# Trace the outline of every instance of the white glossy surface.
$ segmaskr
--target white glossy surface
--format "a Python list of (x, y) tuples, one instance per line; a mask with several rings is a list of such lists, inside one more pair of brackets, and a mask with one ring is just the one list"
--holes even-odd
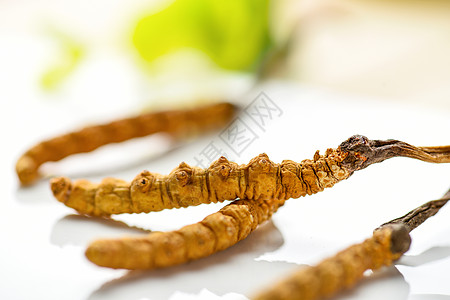
[[(426, 201), (440, 197), (449, 187), (449, 166), (429, 164), (409, 159), (393, 159), (359, 172), (333, 188), (313, 196), (290, 201), (274, 215), (273, 219), (236, 246), (205, 259), (169, 269), (149, 272), (130, 272), (100, 268), (88, 262), (82, 254), (88, 242), (98, 237), (117, 237), (127, 234), (144, 234), (149, 230), (171, 230), (200, 220), (223, 205), (208, 205), (145, 215), (117, 216), (116, 221), (102, 221), (78, 216), (52, 198), (46, 179), (29, 188), (20, 188), (14, 173), (14, 164), (19, 155), (35, 142), (76, 127), (136, 111), (133, 106), (144, 98), (141, 94), (136, 95), (128, 69), (114, 60), (105, 60), (105, 64), (90, 66), (100, 73), (85, 72), (95, 78), (101, 73), (100, 89), (91, 83), (83, 82), (51, 99), (33, 85), (32, 74), (23, 65), (34, 61), (14, 61), (11, 48), (11, 56), (0, 56), (0, 62), (9, 72), (2, 72), (0, 97), (4, 105), (0, 112), (3, 142), (1, 159), (2, 196), (0, 215), (1, 240), (0, 255), (0, 299), (244, 299), (262, 287), (304, 264), (313, 264), (343, 248), (370, 235), (373, 229), (382, 223), (403, 214)], [(312, 157), (316, 149), (334, 147), (351, 135), (359, 133), (374, 139), (395, 138), (419, 145), (449, 144), (450, 119), (447, 112), (420, 106), (401, 106), (372, 99), (362, 99), (293, 86), (286, 83), (275, 82), (256, 88), (245, 100), (250, 101), (262, 90), (283, 110), (283, 115), (257, 134), (258, 138), (237, 160), (243, 163), (263, 151), (276, 162), (286, 159), (300, 160)], [(341, 295), (335, 299), (393, 299), (397, 300), (450, 299), (449, 273), (450, 269), (450, 208), (447, 207), (414, 232), (412, 249), (396, 266), (377, 273), (352, 290)], [(96, 181), (105, 176), (114, 176), (130, 180), (144, 168), (166, 174), (182, 160), (195, 164), (194, 158), (212, 141), (219, 140), (215, 134), (174, 149), (162, 136), (106, 147), (95, 153), (74, 157), (62, 162), (45, 166), (45, 173), (87, 178)], [(103, 68), (111, 65), (116, 72)], [(164, 155), (160, 153), (166, 149), (172, 150)]]

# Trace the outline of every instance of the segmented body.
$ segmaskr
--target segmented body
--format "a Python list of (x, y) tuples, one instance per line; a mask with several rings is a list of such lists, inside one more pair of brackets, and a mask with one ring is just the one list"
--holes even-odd
[(184, 263), (193, 260), (208, 256), (214, 253), (225, 249), (245, 238), (261, 223), (269, 219), (284, 202), (275, 199), (257, 201), (253, 200), (237, 200), (227, 205), (217, 212), (208, 216), (199, 223), (188, 225), (178, 230), (169, 232), (156, 232), (140, 237), (131, 237), (116, 239), (97, 240), (90, 244), (86, 251), (87, 258), (99, 266), (114, 268), (135, 269), (150, 269), (161, 268)]
[(44, 141), (31, 148), (22, 155), (18, 160), (16, 164), (16, 172), (22, 184), (30, 184), (39, 177), (38, 170), (43, 163), (51, 161), (57, 161), (73, 154), (93, 151), (101, 146), (112, 143), (117, 143), (137, 137), (141, 137), (160, 132), (165, 132), (169, 134), (178, 136), (189, 134), (189, 135), (213, 129), (218, 129), (224, 127), (231, 119), (235, 115), (236, 107), (229, 103), (220, 103), (216, 104), (184, 110), (174, 110), (148, 113), (129, 118), (119, 120), (106, 124), (98, 125), (89, 127)]
[(85, 180), (80, 180), (73, 183), (66, 177), (52, 179), (52, 190), (56, 198), (66, 205), (75, 209), (80, 213), (97, 216), (125, 213), (138, 213), (198, 205), (202, 203), (221, 202), (226, 200), (243, 199), (272, 199), (285, 200), (313, 194), (332, 186), (339, 181), (347, 178), (351, 174), (339, 164), (346, 156), (337, 150), (330, 150), (323, 156), (316, 152), (313, 160), (303, 160), (300, 164), (290, 160), (286, 160), (279, 164), (270, 161), (266, 154), (261, 154), (253, 159), (246, 165), (239, 165), (222, 157), (213, 163), (206, 169), (191, 167), (183, 162), (168, 175), (162, 175), (145, 171), (140, 174), (130, 183), (118, 179), (110, 178), (105, 179), (98, 185)]

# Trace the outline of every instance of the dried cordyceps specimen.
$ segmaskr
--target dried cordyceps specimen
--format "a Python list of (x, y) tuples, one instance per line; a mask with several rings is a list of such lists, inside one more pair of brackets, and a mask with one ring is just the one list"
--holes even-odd
[(316, 153), (314, 160), (305, 160), (299, 163), (287, 160), (278, 165), (270, 160), (266, 154), (261, 154), (253, 159), (246, 165), (239, 165), (233, 162), (229, 162), (225, 157), (221, 157), (205, 170), (182, 163), (168, 175), (161, 175), (145, 171), (140, 174), (130, 183), (117, 179), (106, 178), (98, 185), (85, 180), (80, 180), (73, 183), (67, 178), (63, 177), (52, 179), (51, 186), (53, 193), (57, 199), (66, 205), (75, 209), (80, 213), (97, 216), (107, 216), (113, 214), (146, 212), (197, 205), (202, 203), (221, 202), (226, 200), (243, 199), (275, 199), (284, 200), (316, 193), (348, 177), (350, 172), (339, 164), (345, 157), (344, 153), (333, 150), (328, 150), (324, 157)]
[[(166, 176), (155, 174), (145, 171), (139, 175), (130, 183), (118, 179), (108, 178), (98, 185), (85, 180), (76, 181), (73, 185), (69, 179), (62, 177), (53, 179), (51, 183), (52, 191), (57, 199), (81, 213), (97, 216), (109, 216), (109, 214), (157, 211), (167, 208), (182, 207), (239, 198), (244, 199), (230, 204), (220, 211), (197, 224), (186, 226), (180, 230), (167, 233), (154, 233), (142, 238), (127, 238), (115, 240), (101, 240), (90, 245), (86, 253), (89, 259), (99, 265), (115, 268), (140, 269), (165, 267), (205, 256), (228, 247), (242, 239), (262, 221), (268, 219), (274, 211), (288, 199), (315, 193), (332, 186), (337, 182), (347, 178), (355, 171), (394, 156), (406, 156), (437, 163), (450, 162), (450, 146), (420, 148), (398, 141), (372, 141), (362, 136), (354, 136), (344, 142), (336, 149), (328, 149), (323, 157), (317, 151), (313, 160), (305, 160), (300, 163), (285, 160), (280, 164), (272, 163), (266, 155), (262, 154), (251, 160), (249, 164), (240, 166), (222, 157), (205, 170), (191, 167), (184, 163)], [(389, 245), (388, 241), (393, 232), (397, 235), (397, 230), (392, 231), (392, 225), (389, 230), (380, 230), (371, 243)], [(383, 258), (386, 263), (396, 257), (394, 253)], [(373, 260), (367, 266), (378, 265), (379, 260)], [(356, 248), (356, 253), (363, 251), (365, 246), (361, 246), (363, 250)], [(369, 252), (376, 255), (378, 250)]]
[(336, 149), (328, 149), (324, 155), (315, 154), (313, 160), (303, 160), (300, 164), (287, 159), (280, 164), (270, 161), (265, 153), (254, 158), (246, 165), (239, 165), (222, 157), (216, 161), (206, 170), (182, 163), (168, 175), (162, 175), (145, 171), (140, 174), (130, 183), (119, 179), (107, 178), (99, 184), (92, 183), (86, 180), (79, 180), (72, 183), (68, 178), (62, 177), (52, 179), (51, 186), (53, 193), (58, 200), (82, 214), (97, 216), (107, 216), (113, 214), (150, 212), (227, 200), (242, 199), (276, 199), (285, 200), (313, 194), (332, 186), (339, 181), (346, 179), (355, 171), (395, 156), (404, 156), (437, 163), (450, 162), (450, 146), (436, 147), (417, 147), (395, 140), (380, 141), (368, 139), (362, 136), (353, 136), (344, 142)]
[(169, 232), (156, 232), (140, 237), (130, 237), (118, 239), (107, 239), (95, 241), (89, 245), (86, 251), (87, 258), (97, 265), (112, 268), (137, 269), (151, 269), (167, 267), (208, 256), (214, 253), (225, 249), (245, 238), (260, 224), (268, 219), (285, 202), (275, 199), (257, 201), (253, 200), (237, 200), (227, 205), (217, 212), (208, 216), (199, 223), (188, 225), (178, 230)]
[(431, 201), (413, 210), (404, 216), (393, 220), (384, 224), (375, 230), (372, 237), (359, 244), (354, 245), (323, 261), (315, 266), (303, 268), (292, 274), (287, 278), (253, 298), (257, 300), (286, 300), (294, 299), (311, 300), (327, 298), (341, 291), (354, 285), (364, 277), (364, 272), (369, 269), (374, 270), (384, 266), (389, 266), (403, 255), (409, 248), (411, 241), (409, 233), (427, 219), (437, 213), (450, 199), (450, 189), (442, 199)]
[(137, 137), (141, 137), (160, 132), (164, 132), (176, 136), (189, 135), (209, 130), (222, 128), (230, 121), (237, 111), (237, 107), (229, 103), (220, 103), (186, 110), (173, 110), (148, 113), (125, 119), (119, 120), (106, 124), (98, 125), (89, 127), (44, 141), (31, 148), (22, 155), (18, 160), (16, 164), (16, 171), (20, 181), (25, 185), (30, 184), (36, 180), (39, 176), (38, 170), (41, 165), (46, 162), (60, 160), (70, 155), (78, 153), (89, 152), (101, 146), (112, 143), (117, 143)]

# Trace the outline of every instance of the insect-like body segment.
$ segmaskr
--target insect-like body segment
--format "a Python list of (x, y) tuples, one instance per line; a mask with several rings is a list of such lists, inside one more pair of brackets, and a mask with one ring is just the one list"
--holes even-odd
[(111, 214), (148, 212), (197, 205), (203, 203), (220, 202), (237, 199), (272, 199), (285, 200), (313, 194), (332, 186), (339, 181), (347, 178), (350, 173), (339, 164), (346, 156), (342, 153), (329, 149), (324, 157), (317, 152), (313, 160), (305, 160), (299, 163), (285, 159), (280, 165), (270, 161), (266, 154), (261, 154), (253, 159), (246, 165), (239, 165), (233, 162), (229, 162), (225, 157), (221, 157), (205, 170), (182, 163), (168, 175), (162, 175), (145, 171), (140, 174), (130, 183), (111, 178), (104, 179), (100, 184), (94, 184), (84, 180), (76, 181), (72, 184), (68, 178), (53, 178), (51, 185), (53, 193), (58, 200), (82, 214), (98, 216), (106, 216)]

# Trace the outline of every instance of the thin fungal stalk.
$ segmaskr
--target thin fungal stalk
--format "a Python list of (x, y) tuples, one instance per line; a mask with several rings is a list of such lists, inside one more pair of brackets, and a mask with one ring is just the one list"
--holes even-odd
[(408, 230), (410, 232), (419, 226), (429, 218), (435, 215), (450, 199), (450, 189), (441, 199), (435, 200), (430, 201), (420, 206), (401, 217), (390, 221), (382, 225), (381, 227), (392, 224), (403, 224)]
[(20, 181), (24, 185), (28, 185), (37, 180), (40, 176), (38, 171), (41, 165), (47, 162), (54, 161), (58, 161), (73, 154), (88, 152), (92, 151), (106, 144), (122, 142), (133, 138), (145, 136), (159, 132), (164, 132), (177, 137), (194, 134), (216, 129), (222, 128), (230, 121), (237, 111), (237, 107), (229, 103), (219, 103), (185, 110), (172, 110), (148, 113), (124, 119), (114, 121), (110, 123), (87, 127), (78, 131), (69, 133), (41, 142), (27, 150), (18, 160), (16, 164), (16, 172)]
[(178, 230), (167, 232), (156, 232), (140, 237), (129, 237), (118, 239), (105, 239), (95, 241), (89, 245), (85, 253), (87, 258), (92, 262), (102, 267), (129, 269), (154, 269), (167, 267), (180, 264), (207, 256), (230, 247), (248, 236), (257, 226), (270, 218), (284, 202), (276, 199), (266, 200), (237, 200), (227, 205), (217, 212), (208, 216), (200, 222), (186, 226)]
[(374, 163), (378, 163), (390, 158), (397, 157), (405, 157), (412, 158), (431, 163), (450, 163), (450, 145), (445, 146), (425, 147), (417, 147), (404, 142), (392, 139), (386, 140), (370, 140), (363, 136), (359, 135), (354, 135), (340, 145), (341, 150), (349, 153), (348, 157), (342, 162), (351, 172), (363, 169)]
[(323, 261), (317, 265), (300, 269), (273, 286), (259, 293), (251, 299), (258, 300), (292, 300), (297, 299), (308, 300), (325, 299), (353, 286), (364, 277), (364, 272), (368, 270), (375, 270), (385, 266), (390, 266), (404, 254), (409, 249), (411, 242), (410, 232), (429, 218), (437, 213), (450, 199), (450, 189), (441, 199), (428, 202), (403, 216), (385, 223), (375, 230), (372, 237), (359, 244), (354, 245)]
[(323, 156), (317, 151), (312, 160), (307, 159), (297, 163), (288, 159), (278, 164), (270, 161), (266, 154), (260, 154), (245, 165), (239, 165), (222, 157), (205, 169), (190, 166), (183, 162), (168, 175), (162, 175), (144, 171), (130, 183), (119, 179), (108, 178), (97, 184), (84, 180), (72, 182), (69, 178), (61, 177), (52, 179), (51, 186), (54, 195), (59, 201), (83, 214), (98, 216), (108, 216), (112, 214), (148, 212), (236, 199), (268, 199), (273, 198), (284, 200), (317, 193), (349, 177), (356, 171), (389, 158), (399, 156), (409, 157), (435, 163), (443, 163), (450, 162), (450, 146), (434, 147), (417, 147), (395, 140), (369, 140), (363, 136), (356, 135), (345, 141), (336, 149), (328, 149)]

